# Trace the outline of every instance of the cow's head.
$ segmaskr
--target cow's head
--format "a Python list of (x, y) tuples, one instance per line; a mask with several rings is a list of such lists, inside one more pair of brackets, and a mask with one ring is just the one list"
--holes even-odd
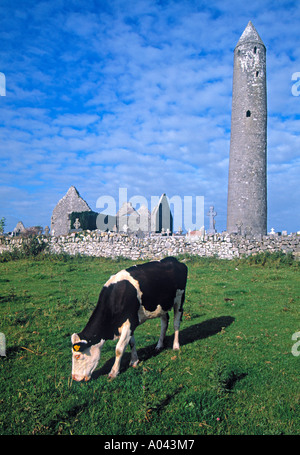
[(74, 333), (71, 337), (72, 347), (72, 378), (77, 381), (81, 381), (83, 380), (88, 381), (96, 367), (100, 359), (101, 348), (105, 341), (103, 340), (96, 344), (90, 344), (88, 341), (80, 339), (78, 334)]

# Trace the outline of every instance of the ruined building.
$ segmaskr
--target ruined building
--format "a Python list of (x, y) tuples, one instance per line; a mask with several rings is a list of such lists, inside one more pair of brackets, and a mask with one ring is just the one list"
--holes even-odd
[(64, 197), (58, 202), (53, 211), (51, 219), (51, 234), (57, 236), (61, 235), (65, 235), (69, 233), (71, 227), (69, 217), (72, 212), (80, 212), (91, 211), (91, 210), (87, 203), (82, 199), (77, 190), (74, 186), (71, 186)]

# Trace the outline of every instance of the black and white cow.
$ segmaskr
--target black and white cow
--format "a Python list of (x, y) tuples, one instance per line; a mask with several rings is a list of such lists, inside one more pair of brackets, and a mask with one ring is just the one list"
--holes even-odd
[(137, 327), (148, 319), (161, 317), (161, 332), (156, 349), (162, 349), (169, 319), (168, 311), (174, 308), (174, 336), (173, 349), (179, 350), (179, 329), (182, 316), (187, 276), (187, 266), (171, 256), (159, 261), (155, 261), (135, 266), (122, 270), (108, 280), (101, 291), (97, 305), (83, 331), (78, 334), (74, 333), (71, 338), (72, 345), (72, 378), (77, 381), (89, 380), (100, 359), (101, 349), (106, 340), (119, 339), (116, 348), (115, 362), (108, 376), (114, 378), (119, 372), (120, 363), (124, 351), (129, 342), (131, 348), (131, 360), (130, 365), (137, 366), (138, 358), (134, 338), (134, 332)]

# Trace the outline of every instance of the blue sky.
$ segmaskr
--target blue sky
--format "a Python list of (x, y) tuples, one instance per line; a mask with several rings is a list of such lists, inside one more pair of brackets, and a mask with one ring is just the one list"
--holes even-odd
[(300, 2), (284, 0), (255, 0), (249, 1), (227, 0), (63, 0), (49, 1), (27, 0), (0, 0), (0, 70), (6, 77), (6, 96), (0, 96), (0, 217), (6, 217), (8, 231), (21, 219), (26, 226), (49, 225), (53, 208), (73, 184), (94, 211), (98, 197), (105, 195), (113, 196), (118, 204), (119, 187), (128, 188), (128, 199), (139, 194), (147, 198), (165, 193), (169, 196), (205, 196), (205, 228), (210, 221), (206, 214), (211, 204), (217, 212), (216, 227), (219, 232), (226, 229), (227, 194), (230, 135), (233, 49), (250, 19), (267, 47), (268, 117), (268, 229), (295, 231), (300, 230), (299, 199), (300, 97), (292, 95), (292, 75), (300, 70), (299, 24), (300, 20)]

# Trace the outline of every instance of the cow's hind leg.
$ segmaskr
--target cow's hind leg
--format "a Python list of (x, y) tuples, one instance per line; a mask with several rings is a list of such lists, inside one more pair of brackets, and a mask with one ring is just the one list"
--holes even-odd
[(164, 344), (164, 340), (168, 326), (169, 320), (169, 315), (170, 314), (166, 313), (165, 314), (161, 316), (161, 331), (158, 343), (157, 342), (156, 350), (158, 350), (162, 349)]
[(179, 340), (179, 334), (180, 324), (182, 317), (183, 310), (184, 296), (184, 291), (182, 290), (178, 290), (174, 301), (174, 333), (173, 350), (178, 350), (180, 349)]
[(109, 374), (109, 378), (114, 378), (118, 375), (122, 356), (131, 338), (131, 330), (129, 320), (128, 323), (124, 323), (122, 327), (120, 338), (116, 346), (116, 355), (114, 364)]
[(136, 367), (139, 361), (136, 349), (135, 343), (135, 339), (133, 335), (132, 335), (129, 342), (131, 349), (131, 357), (130, 366)]

